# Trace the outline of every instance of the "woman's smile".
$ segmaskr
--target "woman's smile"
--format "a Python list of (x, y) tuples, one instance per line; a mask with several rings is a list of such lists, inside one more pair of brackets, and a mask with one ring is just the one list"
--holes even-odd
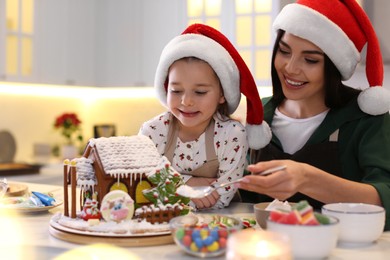
[(285, 81), (286, 87), (290, 88), (297, 89), (303, 88), (306, 84), (308, 82), (303, 81), (299, 81), (291, 79), (290, 79), (285, 76)]

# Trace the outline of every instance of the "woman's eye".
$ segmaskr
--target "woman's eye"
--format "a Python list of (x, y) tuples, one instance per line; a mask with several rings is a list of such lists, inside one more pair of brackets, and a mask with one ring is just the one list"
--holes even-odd
[(310, 64), (315, 64), (319, 62), (319, 61), (315, 59), (305, 58), (306, 62)]
[(208, 92), (206, 91), (196, 91), (195, 93), (198, 95), (204, 95)]
[(285, 55), (289, 54), (289, 51), (281, 48), (278, 49), (278, 50), (281, 54)]

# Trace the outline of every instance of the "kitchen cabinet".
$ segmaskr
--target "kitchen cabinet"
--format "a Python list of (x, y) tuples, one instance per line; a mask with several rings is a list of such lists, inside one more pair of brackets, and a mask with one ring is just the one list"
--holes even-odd
[[(153, 84), (154, 74), (162, 48), (173, 37), (180, 33), (186, 26), (186, 16), (185, 1), (179, 0), (82, 0), (34, 0), (34, 29), (32, 37), (33, 43), (32, 47), (33, 53), (31, 75), (7, 75), (5, 67), (5, 47), (0, 47), (0, 81), (9, 81), (52, 84), (96, 86), (149, 86)], [(6, 22), (1, 22), (0, 29), (0, 46), (5, 46)], [(6, 21), (5, 12), (5, 0), (0, 0), (0, 21)]]

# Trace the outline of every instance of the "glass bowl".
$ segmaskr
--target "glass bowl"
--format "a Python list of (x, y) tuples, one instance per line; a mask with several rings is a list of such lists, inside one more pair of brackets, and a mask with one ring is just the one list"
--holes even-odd
[(204, 258), (209, 257), (213, 257), (225, 254), (226, 250), (227, 240), (230, 235), (242, 229), (242, 225), (240, 219), (231, 216), (215, 214), (188, 214), (190, 215), (181, 216), (173, 218), (170, 222), (170, 226), (173, 238), (175, 242), (182, 250), (191, 255)]

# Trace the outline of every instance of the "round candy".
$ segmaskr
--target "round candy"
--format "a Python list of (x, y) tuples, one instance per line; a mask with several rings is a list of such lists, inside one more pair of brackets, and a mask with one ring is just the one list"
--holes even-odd
[(178, 228), (180, 229), (176, 230), (176, 238), (180, 240), (182, 240), (183, 236), (184, 238), (185, 232), (183, 228)]
[(200, 249), (196, 246), (195, 242), (192, 242), (190, 246), (190, 250), (194, 252), (198, 252), (199, 250)]
[(189, 247), (191, 245), (192, 241), (191, 237), (189, 235), (185, 235), (183, 238), (182, 242), (184, 246), (185, 245), (187, 247)]
[(214, 229), (210, 231), (210, 236), (211, 236), (215, 239), (213, 240), (218, 240), (219, 238), (219, 236), (218, 229)]
[(200, 234), (200, 230), (196, 229), (195, 231), (194, 229), (191, 236), (193, 241), (194, 240), (195, 242), (195, 239), (200, 238), (201, 238)]
[(209, 230), (205, 228), (202, 228), (200, 231), (200, 237), (203, 239), (207, 238), (209, 235)]
[(207, 249), (211, 252), (213, 252), (219, 250), (219, 243), (215, 241), (213, 243), (207, 247)]
[(227, 239), (225, 238), (220, 238), (219, 241), (220, 248), (225, 248), (227, 243)]
[(197, 248), (202, 248), (204, 244), (202, 239), (199, 237), (195, 237), (197, 238), (193, 239), (194, 243), (196, 244)]
[(218, 231), (219, 236), (222, 237), (226, 238), (228, 236), (228, 232), (227, 229), (224, 228), (220, 228)]
[(214, 241), (215, 243), (215, 240), (213, 236), (209, 236), (207, 237), (203, 240), (203, 244), (206, 246), (208, 246), (212, 244)]

